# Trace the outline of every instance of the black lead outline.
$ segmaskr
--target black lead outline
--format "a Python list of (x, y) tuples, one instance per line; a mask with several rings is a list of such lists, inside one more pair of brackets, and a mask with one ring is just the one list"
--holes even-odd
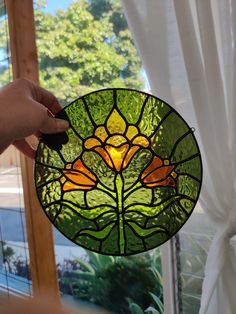
[(173, 113), (174, 113), (174, 110), (172, 109), (170, 109), (164, 117), (160, 120), (158, 124), (155, 128), (153, 132), (149, 135), (149, 137), (152, 143), (152, 137), (155, 136), (156, 133), (165, 120)]
[[(42, 188), (47, 186), (47, 185), (56, 181), (58, 182), (63, 176), (67, 178), (65, 179), (70, 182), (75, 185), (75, 184), (70, 178), (66, 177), (63, 173), (63, 169), (62, 168), (61, 173), (62, 174), (59, 178), (50, 180), (51, 181), (47, 181), (43, 184), (42, 184), (36, 188)], [(104, 190), (99, 188), (95, 183), (94, 187), (93, 185), (83, 184), (81, 183), (77, 185), (84, 187), (82, 186), (85, 186), (90, 187), (98, 190), (104, 192)], [(68, 191), (63, 191), (64, 194), (70, 192), (79, 190), (80, 189), (72, 189)], [(109, 197), (116, 201), (116, 199), (113, 195), (109, 194), (109, 195), (107, 194)], [(106, 188), (111, 192), (115, 192), (109, 188), (106, 185)], [(81, 190), (81, 191), (85, 193), (85, 192), (89, 192), (91, 190), (83, 191), (85, 190)], [(62, 189), (63, 184), (60, 183)], [(75, 170), (73, 171), (77, 171), (79, 172), (81, 171)], [(74, 205), (77, 206), (78, 204)], [(87, 177), (89, 178), (88, 175)]]
[(150, 237), (158, 233), (166, 233), (168, 237), (169, 235), (170, 237), (170, 234), (166, 228), (164, 227), (160, 227), (156, 225), (155, 226), (155, 227), (149, 227), (145, 229), (148, 230), (156, 227), (158, 228), (160, 228), (164, 230), (160, 230), (152, 231), (154, 232), (149, 235), (144, 237), (143, 237), (138, 234), (135, 230), (129, 223), (130, 222), (134, 223), (139, 226), (137, 227), (143, 228), (143, 226), (137, 223), (137, 222), (130, 219), (126, 221), (128, 226), (139, 239), (144, 239), (145, 241), (145, 239)]
[[(82, 174), (89, 179), (95, 183), (96, 186), (96, 181), (99, 181), (98, 180), (98, 179), (96, 175), (90, 170), (91, 172), (96, 178), (96, 180), (95, 182), (94, 179), (92, 179), (85, 173), (79, 170), (73, 169), (64, 169), (58, 168), (54, 166), (46, 165), (48, 166), (44, 165), (47, 167), (49, 167), (59, 171), (61, 173), (61, 177), (60, 177), (56, 179), (53, 180), (61, 180), (59, 179), (63, 176), (66, 177), (66, 180), (71, 182), (71, 183), (75, 184), (70, 178), (63, 174), (63, 170), (64, 172), (65, 170), (69, 172), (77, 172)], [(83, 186), (90, 186), (92, 187), (93, 185), (79, 183), (78, 185)], [(46, 181), (48, 182), (45, 182), (45, 186), (46, 185), (51, 182), (50, 181)], [(44, 164), (40, 162), (36, 162), (39, 164), (43, 166)]]
[[(104, 226), (103, 227), (103, 228), (98, 231), (100, 231), (104, 230), (106, 227), (113, 223), (114, 224), (113, 226), (106, 237), (102, 239), (103, 240), (98, 239), (92, 235), (88, 234), (84, 234), (80, 235), (81, 231), (88, 230), (88, 229), (86, 228), (84, 228), (78, 231), (73, 238), (73, 240), (76, 240), (78, 237), (83, 236), (91, 237), (92, 238), (99, 242), (101, 241), (102, 242), (106, 240), (107, 239), (114, 228), (116, 225), (117, 227), (117, 221), (109, 221), (109, 223)], [(97, 230), (91, 229), (89, 229), (91, 231), (95, 231)]]
[(139, 126), (139, 125), (141, 122), (144, 111), (147, 103), (150, 97), (150, 95), (147, 95), (142, 105), (142, 106), (139, 117), (135, 124), (135, 125)]
[(175, 163), (172, 163), (177, 166), (178, 166), (178, 165), (186, 162), (197, 157), (199, 157), (200, 158), (200, 162), (201, 161), (201, 157), (199, 152), (183, 160), (179, 161)]
[[(113, 211), (115, 214), (115, 209), (117, 208), (112, 205), (106, 204), (101, 204), (93, 207), (86, 208), (83, 208), (83, 206), (79, 207), (82, 209), (86, 211), (89, 211), (97, 208), (102, 206), (106, 207), (110, 207)], [(68, 203), (74, 206), (78, 206), (79, 205), (71, 201), (66, 199), (61, 199), (61, 198), (58, 200), (54, 201), (50, 203), (46, 206), (45, 206), (46, 208), (52, 205), (53, 204), (58, 204), (58, 202), (63, 201)], [(66, 204), (65, 206), (67, 206)]]
[[(44, 207), (46, 208), (44, 209), (48, 208), (53, 205), (60, 205), (60, 207), (57, 212), (53, 218), (54, 223), (56, 223), (57, 218), (59, 217), (63, 209), (63, 207), (69, 209), (80, 218), (87, 221), (92, 222), (96, 225), (97, 225), (97, 221), (95, 220), (99, 219), (105, 214), (109, 213), (116, 214), (114, 210), (112, 210), (112, 209), (104, 213), (102, 213), (98, 216), (96, 218), (90, 219), (83, 216), (78, 212), (72, 208), (70, 207), (66, 204), (60, 202), (60, 200), (56, 201), (55, 201)], [(92, 209), (96, 209), (94, 208), (89, 208), (88, 211)], [(86, 209), (84, 208), (80, 208), (82, 209), (86, 211)], [(66, 201), (66, 202), (71, 203), (70, 201)]]
[(178, 177), (181, 176), (187, 176), (196, 181), (199, 183), (201, 183), (201, 180), (189, 173), (179, 172), (177, 172)]
[(82, 141), (83, 144), (84, 139), (76, 130), (69, 119), (70, 118), (68, 118), (70, 126), (70, 127), (78, 138)]
[[(183, 194), (179, 194), (177, 195), (172, 195), (172, 197), (169, 197), (165, 200), (155, 205), (139, 204), (133, 204), (129, 205), (126, 209), (127, 210), (130, 207), (139, 205), (141, 206), (145, 206), (154, 207), (162, 204), (175, 196), (181, 196), (181, 200), (184, 199), (186, 199), (194, 203), (197, 200), (195, 200), (188, 196)], [(142, 216), (147, 218), (150, 219), (154, 219), (158, 217), (161, 214), (168, 208), (178, 201), (178, 199), (175, 199), (165, 207), (158, 213), (156, 215), (151, 217), (147, 216), (143, 213), (138, 212), (138, 214), (142, 215)], [(130, 211), (127, 212), (127, 211), (124, 213), (126, 214), (134, 212), (135, 211), (130, 210)], [(186, 216), (189, 217), (189, 215), (190, 214), (186, 213)], [(136, 210), (135, 213), (137, 213)]]
[[(197, 156), (199, 156), (201, 172), (200, 186), (198, 192), (197, 198), (195, 199), (198, 199), (201, 190), (202, 176), (202, 162), (199, 147), (195, 137), (193, 137), (199, 153), (194, 155), (187, 159), (176, 163), (176, 165), (186, 162)], [(133, 91), (136, 92), (149, 96), (149, 94), (144, 92), (139, 91), (134, 89), (126, 88), (108, 88), (99, 90), (86, 94), (84, 97), (94, 93), (97, 93), (103, 91), (112, 90), (116, 95), (116, 92), (120, 90), (122, 91), (127, 90), (131, 92)], [(179, 113), (168, 104), (166, 102), (155, 96), (151, 95), (151, 97), (152, 97), (166, 105), (166, 106), (170, 108), (171, 111), (176, 113), (176, 114), (183, 122), (189, 128), (188, 124), (186, 122), (179, 114)], [(66, 110), (69, 106), (75, 103), (83, 97), (80, 97), (79, 97), (63, 109), (61, 110)], [(97, 252), (104, 255), (110, 255), (110, 253), (102, 252), (100, 250), (92, 249), (95, 252)], [(39, 201), (43, 209), (44, 209), (44, 207), (38, 193), (37, 187), (36, 185), (36, 190)], [(141, 251), (131, 251), (128, 253), (126, 253), (126, 256), (135, 254), (136, 252), (137, 254)], [(70, 238), (56, 226), (55, 226), (65, 237), (72, 241), (72, 239)], [(172, 236), (177, 233), (182, 226), (187, 222), (187, 218), (186, 221), (176, 230), (177, 231), (170, 236)], [(76, 135), (83, 141), (85, 139), (81, 139), (80, 135), (72, 128)], [(35, 163), (35, 167), (34, 171), (35, 181), (36, 183), (36, 164), (38, 163)], [(168, 240), (169, 239), (166, 239), (159, 243), (158, 242), (158, 246), (159, 246)], [(196, 204), (196, 201), (189, 215), (191, 214)], [(45, 210), (44, 211), (45, 215), (51, 220), (47, 214)], [(88, 248), (82, 244), (80, 244), (81, 247)], [(40, 164), (43, 166), (49, 167), (48, 166), (42, 163)], [(154, 246), (153, 246), (147, 249), (151, 249), (155, 247), (155, 244)], [(58, 170), (58, 169), (52, 166), (50, 167)], [(120, 254), (113, 253), (114, 256)], [(74, 243), (78, 244), (77, 242), (73, 241)], [(141, 111), (143, 109), (143, 105), (142, 107)], [(38, 151), (38, 149), (36, 153), (37, 155)]]
[(85, 109), (91, 122), (92, 123), (94, 128), (98, 127), (97, 126), (96, 122), (94, 121), (89, 109), (89, 108), (84, 96), (80, 99), (82, 99)]
[(113, 105), (116, 110), (119, 110), (117, 104), (117, 93), (116, 89), (113, 89), (113, 101), (114, 105)]
[(168, 159), (171, 160), (172, 157), (175, 152), (176, 149), (179, 143), (186, 137), (190, 134), (193, 134), (193, 131), (190, 129), (179, 138), (178, 139), (175, 143), (170, 154)]

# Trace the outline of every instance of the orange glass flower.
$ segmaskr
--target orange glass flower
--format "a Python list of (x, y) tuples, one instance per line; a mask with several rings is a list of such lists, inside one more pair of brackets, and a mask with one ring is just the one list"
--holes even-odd
[(151, 187), (149, 188), (160, 186), (170, 186), (175, 187), (176, 183), (175, 179), (177, 175), (174, 171), (175, 165), (171, 165), (168, 160), (164, 160), (158, 156), (154, 156), (149, 166), (142, 172), (141, 176), (141, 180), (145, 185), (147, 187)]
[(62, 190), (65, 192), (73, 190), (91, 190), (96, 185), (97, 179), (95, 175), (85, 166), (81, 160), (82, 159), (78, 159), (72, 164), (68, 164), (66, 165), (66, 169), (62, 171), (63, 175), (60, 180), (63, 185)]
[(113, 109), (112, 113), (107, 120), (106, 125), (99, 126), (96, 128), (94, 136), (87, 139), (84, 143), (85, 149), (89, 150), (93, 150), (97, 152), (104, 160), (110, 168), (114, 169), (119, 172), (126, 168), (134, 155), (139, 149), (143, 148), (147, 148), (150, 144), (149, 139), (140, 133), (138, 128), (134, 125), (127, 125), (126, 121), (116, 109)]

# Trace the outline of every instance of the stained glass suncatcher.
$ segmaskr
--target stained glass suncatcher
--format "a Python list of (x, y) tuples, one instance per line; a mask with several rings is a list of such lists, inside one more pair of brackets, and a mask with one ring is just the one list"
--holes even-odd
[(83, 247), (99, 253), (113, 255), (126, 255), (139, 253), (153, 248), (165, 242), (179, 230), (190, 216), (198, 198), (201, 185), (202, 171), (200, 152), (192, 130), (175, 110), (163, 101), (151, 95), (139, 91), (124, 89), (105, 89), (88, 94), (76, 100), (61, 111), (58, 116), (67, 119), (70, 123), (70, 128), (66, 133), (55, 135), (44, 135), (38, 146), (35, 167), (35, 179), (37, 192), (41, 205), (51, 222), (68, 238), (75, 243)]

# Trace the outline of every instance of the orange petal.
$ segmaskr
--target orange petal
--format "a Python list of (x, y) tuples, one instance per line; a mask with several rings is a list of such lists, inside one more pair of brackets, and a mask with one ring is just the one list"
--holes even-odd
[(96, 152), (100, 154), (100, 155), (103, 159), (108, 165), (109, 167), (114, 168), (114, 167), (109, 155), (106, 150), (102, 147), (96, 147), (95, 150)]
[(135, 136), (139, 134), (139, 132), (138, 128), (134, 125), (129, 125), (127, 130), (126, 135), (129, 140), (132, 140)]
[(141, 180), (142, 179), (148, 175), (148, 173), (152, 172), (153, 170), (158, 168), (162, 166), (163, 165), (163, 161), (160, 157), (156, 156), (155, 155), (151, 163), (143, 172), (141, 176)]
[(132, 146), (129, 150), (126, 156), (125, 157), (123, 165), (123, 169), (125, 169), (127, 167), (131, 160), (134, 155), (140, 148), (139, 146)]
[(109, 137), (106, 142), (106, 144), (111, 144), (109, 145), (117, 147), (120, 146), (122, 144), (127, 143), (127, 139), (122, 135), (114, 135), (110, 137)]
[(149, 173), (143, 180), (144, 183), (154, 183), (159, 181), (163, 181), (167, 176), (169, 176), (172, 171), (175, 167), (174, 165), (169, 165), (171, 166), (163, 166), (156, 169)]
[(85, 166), (81, 160), (82, 159), (77, 159), (79, 160), (76, 160), (72, 166), (72, 169), (77, 170), (85, 174), (89, 177), (94, 181), (98, 180), (97, 179), (95, 175)]
[(149, 144), (149, 140), (145, 137), (141, 135), (137, 136), (133, 139), (132, 144), (134, 145), (138, 145), (146, 148), (147, 147), (148, 147), (150, 143)]
[(121, 166), (124, 158), (125, 157), (127, 152), (129, 148), (129, 144), (124, 144), (119, 147), (115, 147), (108, 145), (105, 146), (105, 148), (110, 157), (110, 158), (112, 161), (116, 170), (119, 172), (121, 170)]
[(84, 142), (84, 147), (89, 150), (95, 147), (100, 146), (101, 146), (101, 142), (97, 139), (93, 137), (89, 138)]
[(93, 180), (84, 174), (78, 171), (68, 170), (64, 170), (63, 172), (64, 176), (72, 182), (72, 183), (80, 185), (93, 185), (96, 183)]
[(176, 182), (175, 181), (172, 177), (169, 177), (165, 179), (165, 180), (153, 183), (150, 183), (146, 184), (146, 187), (150, 187), (165, 186), (170, 186), (174, 187), (176, 186)]
[(116, 134), (114, 133), (123, 134), (125, 133), (126, 126), (126, 123), (124, 119), (116, 109), (113, 109), (113, 110), (110, 116), (107, 121), (107, 128), (110, 134)]
[(92, 186), (83, 186), (71, 183), (72, 182), (68, 181), (64, 183), (63, 187), (63, 191), (66, 192), (72, 190), (90, 190), (94, 187)]
[(96, 128), (95, 132), (95, 136), (99, 138), (102, 142), (104, 142), (108, 136), (107, 132), (104, 126), (100, 126)]

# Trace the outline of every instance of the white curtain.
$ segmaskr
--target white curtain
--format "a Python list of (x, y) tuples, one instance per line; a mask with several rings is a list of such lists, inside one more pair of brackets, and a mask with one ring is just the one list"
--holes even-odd
[(203, 158), (204, 175), (201, 199), (204, 209), (211, 219), (217, 226), (216, 233), (209, 251), (205, 271), (205, 277), (203, 285), (200, 314), (236, 314), (236, 258), (231, 239), (236, 234), (236, 39), (236, 0), (122, 0), (129, 25), (136, 45), (139, 52), (152, 89), (153, 93), (173, 105), (181, 113), (191, 126), (196, 127), (196, 135), (200, 145)]

